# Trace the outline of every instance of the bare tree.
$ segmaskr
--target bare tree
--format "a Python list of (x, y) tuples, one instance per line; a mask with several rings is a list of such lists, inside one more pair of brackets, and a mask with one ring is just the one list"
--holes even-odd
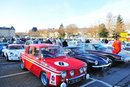
[(122, 15), (118, 15), (116, 23), (114, 32), (115, 32), (113, 36), (118, 35), (123, 32), (125, 32), (125, 25), (122, 17), (120, 16)]
[(63, 24), (61, 24), (58, 30), (59, 36), (60, 38), (64, 38), (65, 36), (65, 32)]
[(66, 33), (69, 35), (73, 35), (78, 33), (78, 28), (76, 24), (68, 24), (70, 25), (66, 26)]
[(98, 37), (99, 26), (94, 26), (90, 27), (88, 30), (87, 28), (86, 34), (87, 34), (91, 35), (89, 36), (94, 38), (97, 37)]
[(107, 19), (106, 23), (107, 21), (106, 26), (107, 30), (108, 28), (109, 35), (111, 38), (114, 28), (114, 22), (115, 20), (112, 14), (113, 13), (108, 13), (107, 15)]

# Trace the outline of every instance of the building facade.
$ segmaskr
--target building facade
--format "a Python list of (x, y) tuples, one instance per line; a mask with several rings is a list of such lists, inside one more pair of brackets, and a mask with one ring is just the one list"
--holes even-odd
[(15, 36), (15, 29), (12, 25), (9, 29), (9, 27), (0, 27), (0, 37), (11, 37)]

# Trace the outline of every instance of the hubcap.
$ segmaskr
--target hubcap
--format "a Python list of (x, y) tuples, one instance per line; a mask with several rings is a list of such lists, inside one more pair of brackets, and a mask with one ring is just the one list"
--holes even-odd
[(60, 87), (67, 87), (67, 85), (64, 81), (63, 83), (61, 83)]
[(24, 66), (23, 62), (21, 62), (21, 63), (21, 67), (23, 70)]
[(46, 87), (47, 83), (47, 79), (45, 75), (43, 73), (41, 76), (41, 80), (44, 86), (45, 85)]
[(6, 54), (6, 60), (8, 60), (8, 56)]

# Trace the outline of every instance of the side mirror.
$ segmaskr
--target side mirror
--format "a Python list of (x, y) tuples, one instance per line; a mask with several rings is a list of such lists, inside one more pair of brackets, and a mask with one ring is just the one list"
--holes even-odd
[(40, 58), (38, 57), (35, 58), (38, 60), (40, 60)]

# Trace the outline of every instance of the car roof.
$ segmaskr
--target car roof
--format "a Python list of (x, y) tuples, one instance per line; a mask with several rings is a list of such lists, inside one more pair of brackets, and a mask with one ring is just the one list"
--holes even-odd
[(66, 46), (68, 47), (63, 47), (66, 48), (80, 48), (82, 46)]
[(22, 46), (22, 44), (10, 44), (7, 46)]

